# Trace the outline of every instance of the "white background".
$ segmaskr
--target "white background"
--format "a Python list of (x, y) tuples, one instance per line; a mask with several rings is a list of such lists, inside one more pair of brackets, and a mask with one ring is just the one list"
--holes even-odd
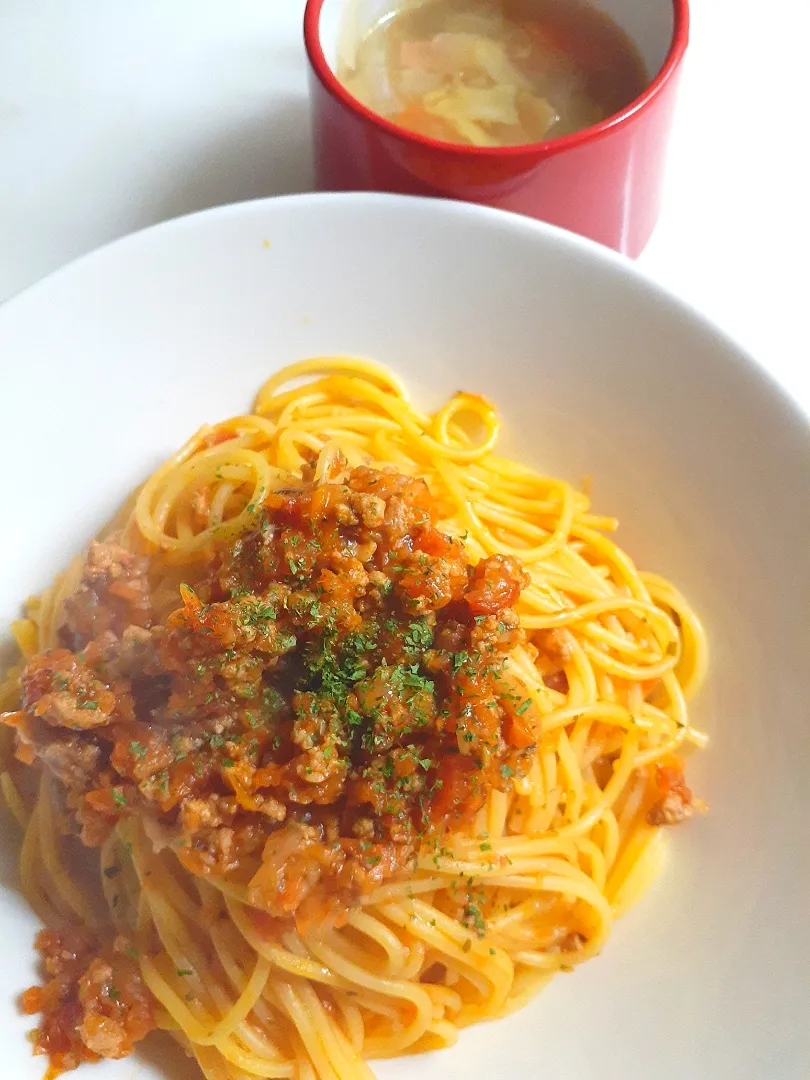
[[(301, 24), (304, 0), (0, 0), (0, 301), (70, 259), (133, 229), (188, 211), (246, 198), (311, 187), (308, 106)], [(703, 310), (733, 335), (810, 408), (810, 270), (810, 166), (807, 70), (810, 0), (693, 0), (692, 35), (671, 149), (664, 209), (657, 231), (640, 261), (646, 271)]]

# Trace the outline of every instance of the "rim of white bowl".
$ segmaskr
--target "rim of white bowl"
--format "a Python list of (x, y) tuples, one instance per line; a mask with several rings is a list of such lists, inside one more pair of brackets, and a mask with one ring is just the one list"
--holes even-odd
[(773, 396), (791, 414), (810, 445), (810, 411), (779, 382), (765, 365), (730, 333), (716, 324), (693, 303), (680, 297), (653, 279), (629, 258), (592, 240), (554, 225), (505, 210), (448, 199), (374, 192), (306, 192), (246, 200), (203, 209), (150, 225), (112, 240), (77, 257), (6, 299), (0, 306), (0, 338), (7, 319), (21, 304), (36, 303), (39, 293), (60, 280), (80, 274), (89, 265), (117, 258), (119, 253), (148, 244), (156, 234), (193, 230), (199, 220), (262, 213), (266, 207), (315, 203), (355, 206), (370, 205), (389, 205), (394, 213), (419, 208), (418, 213), (480, 220), (494, 228), (535, 235), (561, 247), (577, 250), (593, 262), (602, 264), (666, 304), (678, 310), (700, 327), (701, 331), (724, 346), (761, 384), (763, 391)]

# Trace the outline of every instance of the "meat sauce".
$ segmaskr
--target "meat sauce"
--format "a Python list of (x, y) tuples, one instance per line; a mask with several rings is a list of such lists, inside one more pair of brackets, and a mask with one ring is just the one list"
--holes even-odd
[[(77, 835), (90, 847), (100, 846), (120, 818), (135, 817), (193, 873), (243, 884), (259, 918), (295, 920), (299, 928), (342, 923), (350, 907), (384, 881), (409, 872), (419, 843), (468, 825), (490, 791), (527, 770), (538, 724), (535, 707), (505, 669), (507, 654), (524, 638), (513, 606), (529, 579), (516, 559), (496, 554), (472, 566), (462, 542), (437, 530), (438, 509), (423, 481), (363, 467), (348, 472), (342, 482), (313, 482), (311, 469), (299, 489), (274, 493), (255, 512), (254, 527), (213, 552), (167, 617), (156, 616), (150, 591), (156, 566), (112, 542), (91, 545), (81, 586), (66, 606), (59, 647), (32, 657), (21, 678), (21, 709), (5, 718), (16, 729), (18, 758), (50, 771), (61, 783)], [(122, 942), (100, 949), (79, 932), (44, 931), (38, 941), (48, 979), (25, 994), (24, 1009), (43, 1014), (35, 1045), (60, 1070), (100, 1056), (123, 1057), (155, 1023), (149, 996)]]
[(22, 995), (22, 1010), (30, 1016), (41, 1012), (43, 1019), (36, 1033), (36, 1049), (50, 1058), (49, 1078), (76, 1067), (84, 1061), (123, 1057), (131, 1053), (136, 1043), (155, 1028), (154, 1001), (141, 980), (134, 948), (121, 936), (99, 956), (98, 945), (91, 934), (79, 927), (61, 931), (43, 930), (37, 936), (36, 947), (42, 959), (45, 975), (44, 986), (31, 988)]
[[(350, 908), (381, 883), (409, 873), (419, 846), (470, 824), (488, 794), (528, 771), (540, 724), (535, 706), (506, 670), (507, 655), (525, 639), (514, 607), (529, 578), (516, 558), (494, 555), (472, 565), (462, 542), (437, 529), (438, 508), (423, 481), (361, 466), (340, 481), (315, 483), (309, 467), (299, 488), (275, 493), (253, 512), (253, 528), (210, 551), (169, 615), (158, 616), (153, 593), (161, 565), (111, 542), (91, 544), (80, 588), (67, 603), (59, 636), (63, 646), (33, 656), (22, 674), (20, 709), (3, 717), (15, 729), (17, 758), (47, 771), (60, 782), (73, 830), (88, 847), (99, 847), (122, 818), (134, 818), (192, 874), (243, 885), (258, 927), (293, 920), (299, 929), (342, 924)], [(134, 948), (121, 936), (98, 942), (85, 929), (44, 930), (37, 939), (46, 978), (23, 995), (23, 1010), (42, 1015), (34, 1047), (51, 1058), (51, 1076), (85, 1061), (124, 1057), (155, 1024), (155, 1003), (142, 981)], [(693, 810), (678, 762), (658, 768), (651, 824), (675, 824)], [(567, 690), (561, 655), (544, 681), (554, 689)], [(562, 647), (551, 632), (547, 651), (552, 660)]]

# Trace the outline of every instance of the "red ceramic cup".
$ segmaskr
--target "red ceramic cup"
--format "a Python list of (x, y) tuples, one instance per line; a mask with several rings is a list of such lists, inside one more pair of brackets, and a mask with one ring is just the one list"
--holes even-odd
[[(635, 258), (645, 247), (658, 217), (666, 151), (680, 70), (688, 39), (688, 0), (596, 0), (635, 41), (653, 78), (646, 90), (623, 111), (588, 129), (555, 140), (516, 147), (482, 148), (449, 144), (408, 132), (369, 110), (344, 89), (335, 74), (339, 37), (347, 3), (357, 7), (359, 0), (308, 0), (303, 23), (310, 70), (317, 186), (324, 190), (374, 190), (462, 199), (529, 215), (584, 235)], [(396, 6), (395, 0), (364, 0), (363, 13), (378, 18)]]

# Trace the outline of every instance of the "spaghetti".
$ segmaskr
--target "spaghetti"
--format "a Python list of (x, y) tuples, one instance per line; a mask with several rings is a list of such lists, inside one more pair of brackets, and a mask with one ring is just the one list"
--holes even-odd
[[(567, 484), (495, 455), (500, 419), (485, 398), (459, 392), (434, 415), (419, 412), (396, 377), (378, 363), (322, 357), (289, 366), (264, 383), (251, 413), (202, 429), (143, 485), (101, 540), (39, 597), (13, 629), (23, 656), (0, 690), (9, 744), (0, 783), (7, 804), (24, 829), (20, 873), (31, 904), (49, 928), (38, 939), (47, 979), (22, 997), (27, 1012), (42, 1014), (36, 1045), (59, 1071), (99, 1057), (122, 1057), (155, 1026), (167, 1030), (194, 1056), (207, 1080), (248, 1080), (255, 1077), (339, 1080), (371, 1075), (364, 1060), (450, 1046), (463, 1026), (516, 1009), (552, 977), (600, 952), (615, 919), (645, 891), (661, 863), (662, 830), (695, 810), (677, 754), (706, 740), (690, 726), (686, 703), (706, 669), (702, 625), (680, 593), (661, 577), (640, 571), (609, 537), (617, 522), (591, 512), (587, 497)], [(98, 852), (97, 886), (73, 872), (80, 839)], [(30, 764), (38, 766), (38, 792), (30, 801), (23, 791)]]

